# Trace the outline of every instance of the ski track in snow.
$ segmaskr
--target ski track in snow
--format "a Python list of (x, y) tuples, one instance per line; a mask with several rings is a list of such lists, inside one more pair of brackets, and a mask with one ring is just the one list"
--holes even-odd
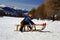
[(16, 27), (15, 24), (16, 24), (20, 23), (23, 19), (24, 18), (20, 18), (8, 17), (0, 17), (0, 40), (60, 40), (60, 21), (56, 21), (52, 22), (50, 19), (50, 21), (46, 20), (35, 20), (37, 19), (32, 20), (34, 23), (38, 24), (46, 22), (47, 24), (46, 28), (42, 31), (44, 32), (16, 32), (14, 31)]

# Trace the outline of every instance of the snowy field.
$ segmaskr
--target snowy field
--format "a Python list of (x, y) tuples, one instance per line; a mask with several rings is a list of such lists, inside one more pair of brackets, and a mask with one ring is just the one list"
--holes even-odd
[(32, 20), (34, 23), (39, 24), (45, 22), (47, 23), (47, 25), (45, 29), (44, 28), (43, 32), (26, 32), (20, 33), (22, 32), (16, 32), (14, 31), (16, 27), (15, 24), (16, 24), (20, 23), (23, 19), (24, 18), (20, 18), (10, 17), (0, 17), (0, 40), (60, 40), (60, 21), (56, 21), (52, 22), (50, 19), (50, 21), (46, 20), (35, 20), (37, 19)]

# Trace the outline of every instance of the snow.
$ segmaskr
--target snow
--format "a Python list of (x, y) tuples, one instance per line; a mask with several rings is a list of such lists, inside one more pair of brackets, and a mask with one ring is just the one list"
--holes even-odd
[(3, 4), (0, 4), (0, 7), (7, 7)]
[(0, 40), (60, 40), (60, 21), (56, 21), (52, 22), (52, 20), (48, 21), (49, 20), (39, 20), (33, 19), (32, 21), (37, 24), (44, 23), (46, 22), (47, 24), (46, 28), (42, 31), (44, 32), (16, 32), (14, 31), (16, 27), (15, 24), (17, 24), (21, 22), (24, 18), (20, 18), (10, 17), (0, 17)]

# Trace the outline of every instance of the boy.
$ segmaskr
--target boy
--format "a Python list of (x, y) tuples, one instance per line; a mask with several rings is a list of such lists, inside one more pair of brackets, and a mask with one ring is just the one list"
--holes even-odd
[[(19, 29), (22, 33), (23, 31), (23, 27), (25, 27), (25, 25), (33, 25), (34, 24), (31, 20), (33, 19), (31, 14), (27, 15), (29, 16), (24, 16), (26, 17), (22, 20), (21, 24), (21, 28)], [(31, 26), (27, 26), (31, 29), (32, 31), (32, 27)]]

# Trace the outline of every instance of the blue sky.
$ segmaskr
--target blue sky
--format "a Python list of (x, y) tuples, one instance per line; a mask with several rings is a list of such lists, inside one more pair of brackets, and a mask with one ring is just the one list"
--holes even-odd
[(44, 0), (0, 0), (0, 4), (3, 4), (10, 7), (14, 7), (23, 8), (30, 9), (34, 7), (36, 8), (37, 7), (46, 1)]

